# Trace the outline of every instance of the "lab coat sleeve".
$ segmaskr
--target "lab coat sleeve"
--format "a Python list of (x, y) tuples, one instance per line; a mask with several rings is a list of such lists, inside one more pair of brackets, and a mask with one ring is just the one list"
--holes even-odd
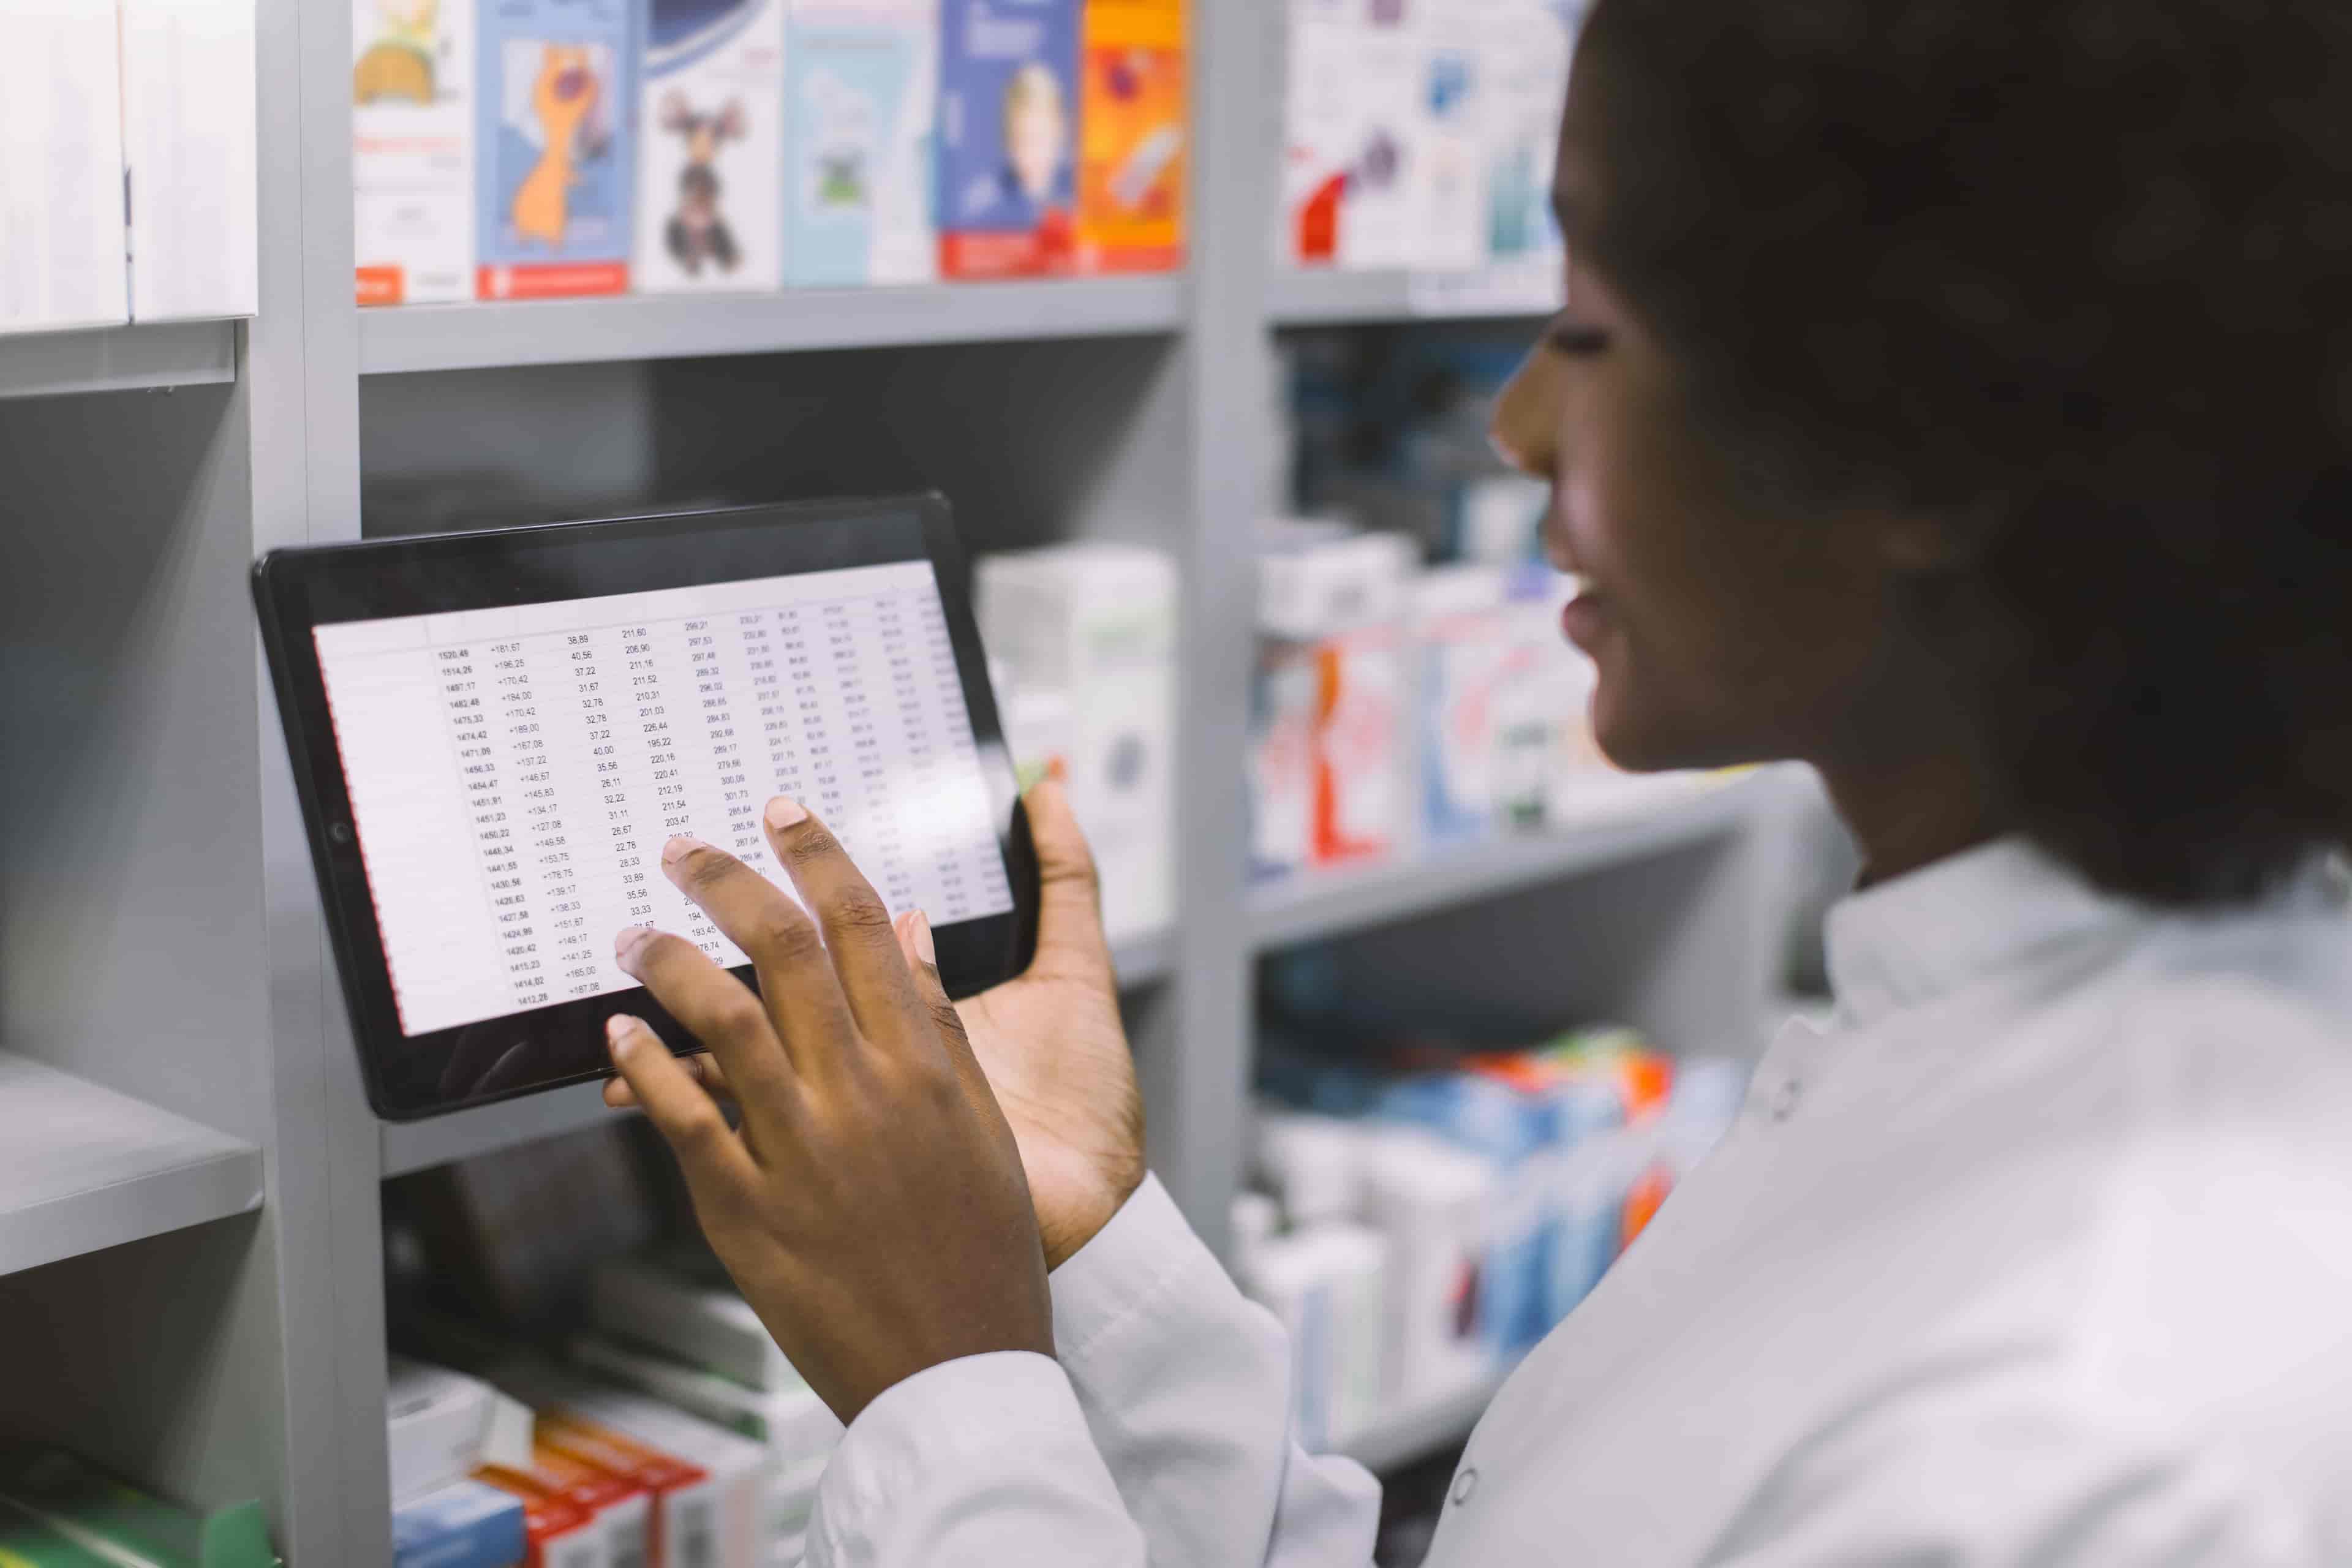
[(1846, 1568), (1915, 1562), (1962, 1568), (2312, 1568), (2333, 1560), (2284, 1492), (2211, 1433), (2184, 1434), (2090, 1390), (2061, 1365), (1967, 1357), (1896, 1380), (1796, 1443), (1763, 1479), (1704, 1561), (1705, 1568)]
[(1272, 1318), (1244, 1300), (1155, 1180), (1148, 1180), (1108, 1226), (1053, 1276), (1056, 1360), (1018, 1352), (971, 1357), (930, 1368), (883, 1393), (853, 1422), (826, 1470), (808, 1536), (812, 1568), (908, 1568), (945, 1563), (1019, 1563), (1033, 1568), (1367, 1568), (1378, 1520), (1379, 1487), (1349, 1460), (1309, 1458), (1292, 1442), (1288, 1427), (1290, 1371), (1286, 1339)]
[(1149, 1539), (1153, 1568), (1221, 1568), (1227, 1564), (1265, 1564), (1268, 1568), (1367, 1568), (1377, 1531), (1381, 1492), (1370, 1475), (1350, 1459), (1310, 1457), (1293, 1440), (1289, 1420), (1293, 1371), (1287, 1337), (1269, 1312), (1244, 1299), (1155, 1178), (1148, 1178), (1111, 1223), (1053, 1276), (1055, 1343), (1094, 1438), (1132, 1516)]

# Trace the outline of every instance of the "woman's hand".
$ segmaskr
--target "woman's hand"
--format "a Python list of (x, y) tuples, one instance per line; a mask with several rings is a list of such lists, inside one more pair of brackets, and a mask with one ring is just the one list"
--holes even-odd
[[(1143, 1108), (1119, 1013), (1116, 976), (1100, 921), (1095, 867), (1059, 784), (1048, 782), (1031, 791), (1026, 802), (1042, 874), (1040, 931), (1036, 957), (1025, 973), (960, 1005), (969, 1042), (1020, 1147), (1048, 1268), (1057, 1268), (1096, 1235), (1141, 1183), (1145, 1171)], [(696, 1056), (678, 1064), (716, 1094), (729, 1091), (723, 1062)], [(605, 1099), (617, 1108), (636, 1102), (627, 1082), (609, 1083)]]
[(705, 1235), (779, 1346), (845, 1424), (887, 1387), (935, 1363), (996, 1350), (1053, 1353), (1046, 1274), (1018, 1149), (932, 968), (929, 925), (917, 914), (893, 926), (882, 903), (826, 829), (795, 804), (780, 798), (768, 806), (768, 839), (800, 894), (801, 905), (730, 855), (688, 838), (669, 841), (664, 870), (754, 963), (761, 997), (681, 938), (633, 928), (616, 944), (620, 963), (709, 1048), (741, 1110), (734, 1130), (702, 1082), (637, 1019), (611, 1020), (612, 1054), (633, 1095), (677, 1152)]

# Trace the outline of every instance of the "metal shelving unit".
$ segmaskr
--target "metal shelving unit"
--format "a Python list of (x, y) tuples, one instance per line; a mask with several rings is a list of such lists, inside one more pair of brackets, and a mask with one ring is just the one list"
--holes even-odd
[(0, 399), (42, 397), (110, 391), (163, 389), (233, 383), (236, 374), (236, 322), (226, 321), (131, 325), (69, 331), (0, 335)]
[(1513, 319), (1552, 315), (1565, 303), (1561, 281), (1549, 264), (1537, 268), (1520, 268), (1466, 272), (1354, 271), (1291, 269), (1277, 271), (1270, 280), (1268, 315), (1277, 326), (1295, 327), (1436, 320)]
[[(258, 1496), (294, 1568), (386, 1562), (383, 1179), (588, 1124), (604, 1115), (594, 1085), (411, 1127), (380, 1124), (362, 1093), (249, 603), (248, 564), (268, 548), (355, 539), (426, 481), (483, 488), (498, 517), (606, 514), (625, 506), (935, 484), (951, 493), (975, 550), (1084, 536), (1157, 542), (1177, 559), (1186, 607), (1177, 739), (1179, 874), (1173, 929), (1118, 953), (1158, 1172), (1202, 1234), (1219, 1245), (1241, 1171), (1258, 957), (1268, 946), (1414, 919), (1475, 919), (1491, 900), (1557, 897), (1589, 973), (1625, 978), (1603, 1004), (1668, 1039), (1728, 1037), (1759, 1005), (1759, 861), (1737, 789), (1602, 826), (1254, 894), (1245, 882), (1247, 703), (1255, 640), (1254, 543), (1273, 460), (1271, 333), (1297, 325), (1540, 314), (1555, 302), (1518, 280), (1273, 273), (1269, 254), (1284, 11), (1252, 0), (1194, 0), (1193, 247), (1185, 275), (693, 300), (634, 299), (361, 311), (352, 304), (349, 11), (299, 0), (257, 0), (260, 314), (251, 322), (0, 341), (0, 458), (14, 516), (44, 520), (35, 569), (0, 575), (15, 680), (0, 684), (0, 796), (12, 827), (0, 880), (0, 1096), (13, 1128), (49, 1125), (1, 1151), (0, 1307), (0, 1428), (37, 1432), (195, 1503)], [(1466, 1426), (1471, 1402), (1364, 1434), (1352, 1451), (1386, 1464)], [(81, 1104), (121, 1145), (58, 1136)], [(179, 386), (137, 402), (60, 393)]]
[(955, 284), (871, 289), (814, 289), (740, 295), (646, 296), (375, 309), (360, 314), (360, 368), (362, 374), (839, 349), (1172, 333), (1184, 324), (1187, 289), (1181, 274)]
[(5, 1105), (10, 1133), (0, 1146), (0, 1276), (254, 1210), (262, 1201), (261, 1153), (256, 1146), (12, 1053), (0, 1052), (0, 1105)]

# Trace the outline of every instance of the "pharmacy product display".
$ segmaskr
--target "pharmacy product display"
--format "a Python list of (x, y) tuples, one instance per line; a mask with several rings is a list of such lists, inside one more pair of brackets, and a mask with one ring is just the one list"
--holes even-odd
[[(261, 1507), (251, 1501), (205, 1511), (191, 1509), (155, 1495), (63, 1449), (38, 1444), (0, 1441), (0, 1563), (26, 1568), (106, 1568), (110, 1565), (152, 1564), (160, 1568), (276, 1568), (278, 1559), (272, 1549)], [(519, 1551), (501, 1563), (520, 1563)]]
[(641, 55), (635, 265), (637, 288), (649, 293), (773, 289), (783, 279), (782, 170), (786, 0), (646, 0)]
[(1087, 542), (985, 557), (977, 563), (975, 604), (983, 638), (1013, 694), (1007, 706), (1007, 740), (1018, 765), (1034, 776), (1050, 773), (1061, 779), (1098, 865), (1107, 935), (1115, 942), (1161, 932), (1174, 921), (1173, 815), (1177, 573), (1169, 555), (1143, 548)]
[(1574, 32), (1582, 6), (1545, 0), (1289, 0), (1285, 155), (1277, 256), (1289, 266), (1441, 272), (1518, 270), (1538, 280), (1557, 268), (1559, 240), (1548, 207), (1551, 162)]
[(359, 302), (373, 305), (645, 292), (768, 291), (782, 286), (894, 286), (949, 279), (1166, 270), (1182, 266), (1185, 238), (1188, 44), (1181, 0), (353, 0), (353, 210)]
[(1294, 1383), (1300, 1428), (1339, 1447), (1390, 1415), (1477, 1396), (1578, 1304), (1732, 1121), (1745, 1093), (1745, 1070), (1728, 1060), (1673, 1061), (1623, 1029), (1583, 1029), (1528, 1050), (1453, 1055), (1421, 1047), (1334, 1056), (1271, 1041), (1263, 1049), (1252, 1167), (1260, 1189), (1235, 1215), (1236, 1277), (1290, 1328), (1298, 1365)]

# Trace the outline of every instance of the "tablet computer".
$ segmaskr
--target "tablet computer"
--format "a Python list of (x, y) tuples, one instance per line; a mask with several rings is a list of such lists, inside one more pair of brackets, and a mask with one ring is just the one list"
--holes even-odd
[(642, 1016), (677, 1051), (691, 1038), (614, 961), (614, 938), (630, 924), (680, 933), (751, 983), (749, 962), (660, 872), (663, 842), (686, 833), (729, 849), (787, 887), (761, 829), (766, 800), (790, 794), (824, 818), (894, 912), (919, 907), (932, 920), (942, 981), (959, 997), (1019, 973), (1034, 949), (1037, 877), (946, 502), (937, 495), (760, 507), (275, 551), (256, 563), (253, 586), (326, 914), (372, 1103), (380, 1116), (404, 1121), (610, 1073), (603, 1025), (616, 1011)]

